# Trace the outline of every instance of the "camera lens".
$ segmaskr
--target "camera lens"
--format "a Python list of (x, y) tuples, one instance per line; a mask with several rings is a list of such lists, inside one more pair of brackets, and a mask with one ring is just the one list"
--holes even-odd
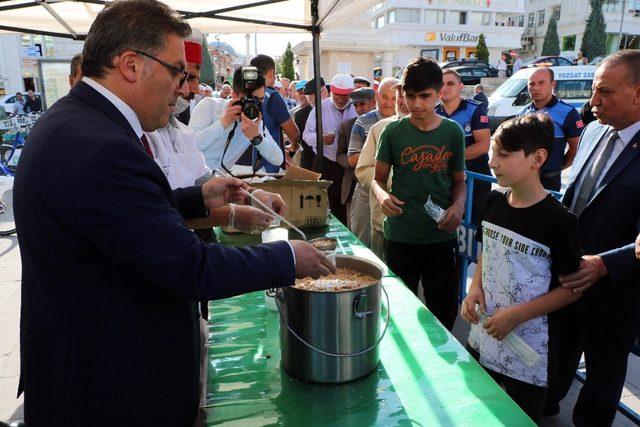
[(252, 101), (245, 103), (243, 110), (244, 115), (248, 118), (252, 120), (254, 120), (258, 118), (260, 110), (255, 101)]

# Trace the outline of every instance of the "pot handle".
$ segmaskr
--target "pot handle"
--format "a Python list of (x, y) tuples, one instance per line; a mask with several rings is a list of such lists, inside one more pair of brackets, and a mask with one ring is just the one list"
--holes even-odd
[(363, 319), (372, 316), (372, 310), (366, 310), (368, 297), (367, 293), (360, 293), (354, 298), (353, 307), (353, 311), (355, 316), (359, 319)]
[[(376, 341), (376, 342), (367, 348), (358, 352), (352, 353), (332, 353), (321, 350), (315, 347), (306, 341), (291, 328), (284, 318), (281, 311), (281, 301), (276, 297), (276, 303), (281, 321), (285, 326), (298, 340), (311, 349), (326, 356), (335, 357), (350, 357), (359, 356), (368, 352), (375, 348), (381, 341), (384, 337), (388, 328), (390, 320), (390, 306), (388, 294), (382, 283), (381, 288), (385, 294), (387, 309), (387, 313), (385, 325), (382, 334)], [(354, 301), (354, 311), (356, 306)]]

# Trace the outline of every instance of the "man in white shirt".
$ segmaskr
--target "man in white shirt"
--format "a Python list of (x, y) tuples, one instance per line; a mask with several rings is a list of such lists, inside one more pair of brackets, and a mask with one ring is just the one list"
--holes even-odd
[(16, 115), (24, 115), (25, 113), (25, 106), (26, 102), (23, 97), (22, 93), (18, 92), (15, 97), (16, 100), (13, 105), (13, 114)]
[[(233, 85), (233, 94), (231, 100), (224, 100), (220, 98), (205, 98), (196, 107), (192, 115), (189, 126), (196, 134), (196, 146), (204, 155), (207, 166), (212, 170), (221, 169), (229, 172), (249, 146), (253, 145), (265, 160), (272, 164), (281, 164), (283, 160), (283, 154), (279, 147), (265, 128), (261, 113), (257, 120), (250, 120), (242, 111), (241, 101), (247, 94), (242, 73), (243, 68), (237, 68), (234, 74)], [(265, 88), (265, 81), (263, 77), (259, 76), (252, 94), (260, 107)]]
[[(331, 93), (330, 97), (322, 101), (323, 150), (322, 171), (322, 179), (329, 180), (333, 182), (328, 191), (330, 207), (332, 212), (343, 224), (347, 224), (346, 213), (346, 207), (341, 202), (341, 194), (342, 178), (344, 174), (344, 168), (337, 163), (337, 134), (340, 125), (343, 121), (358, 117), (354, 107), (350, 102), (349, 94), (354, 90), (353, 78), (347, 74), (338, 74), (333, 77), (331, 84)], [(303, 139), (317, 154), (315, 105), (310, 113), (303, 134)], [(319, 171), (318, 156), (315, 157), (313, 170)]]

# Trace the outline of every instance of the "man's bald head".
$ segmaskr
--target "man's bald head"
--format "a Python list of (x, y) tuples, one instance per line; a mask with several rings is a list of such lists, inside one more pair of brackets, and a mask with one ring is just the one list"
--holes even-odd
[(534, 103), (537, 108), (541, 108), (548, 104), (552, 99), (554, 90), (556, 83), (555, 83), (553, 70), (543, 66), (532, 73), (528, 80), (528, 88), (529, 94)]
[(378, 110), (383, 117), (389, 117), (395, 115), (396, 95), (395, 86), (399, 84), (399, 80), (394, 78), (385, 78), (380, 83), (378, 89), (376, 98), (378, 103)]

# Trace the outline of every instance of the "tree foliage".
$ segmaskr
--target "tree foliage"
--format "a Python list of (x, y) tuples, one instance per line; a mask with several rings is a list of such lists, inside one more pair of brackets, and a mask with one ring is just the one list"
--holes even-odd
[(542, 56), (556, 56), (560, 54), (560, 46), (558, 33), (557, 26), (557, 22), (555, 16), (552, 16), (549, 22), (542, 49)]
[(478, 42), (476, 47), (477, 51), (476, 54), (478, 59), (487, 63), (489, 62), (489, 52), (487, 47), (485, 38), (484, 34), (481, 33), (479, 37)]
[(580, 49), (585, 56), (590, 59), (594, 58), (597, 56), (606, 56), (607, 46), (606, 40), (607, 36), (606, 31), (606, 25), (602, 11), (603, 0), (590, 0), (591, 8), (591, 12), (587, 20), (585, 31)]
[(213, 87), (215, 87), (215, 72), (213, 62), (208, 47), (206, 36), (203, 36), (202, 45), (202, 63), (200, 73), (200, 82), (204, 83)]
[(292, 51), (290, 42), (289, 42), (285, 51), (282, 58), (282, 67), (280, 71), (281, 76), (289, 79), (290, 80), (294, 80), (295, 78), (294, 66), (293, 62), (294, 60), (294, 56)]

